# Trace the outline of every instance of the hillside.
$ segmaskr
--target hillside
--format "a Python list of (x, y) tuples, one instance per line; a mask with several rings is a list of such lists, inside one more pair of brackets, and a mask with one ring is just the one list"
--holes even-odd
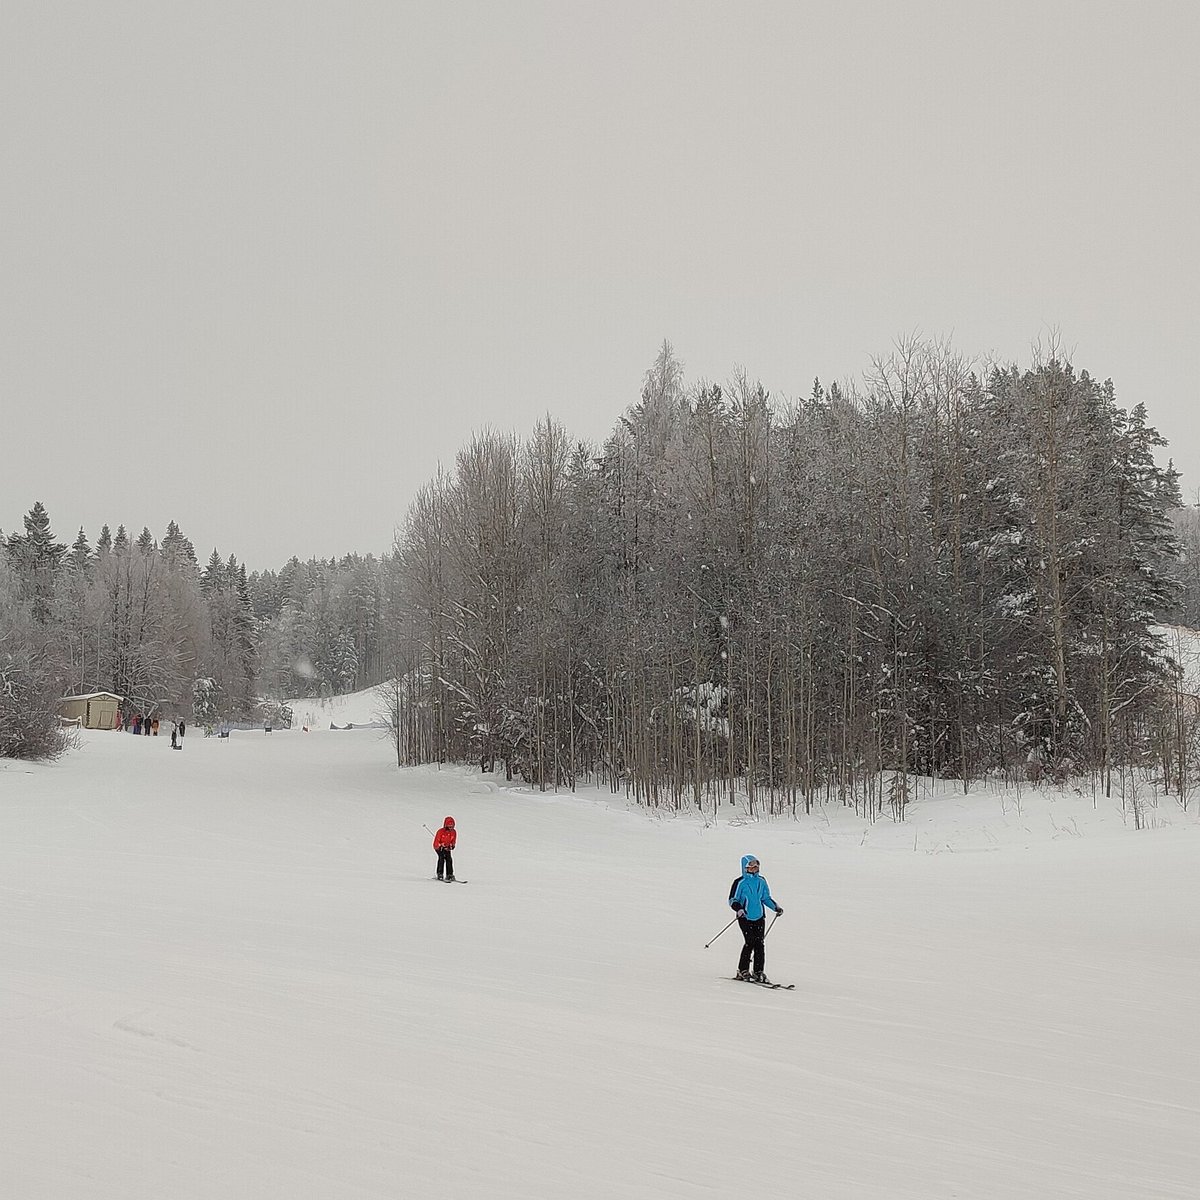
[[(604, 792), (534, 795), (455, 769), (395, 770), (376, 730), (190, 738), (178, 754), (162, 739), (84, 733), (79, 751), (52, 765), (0, 764), (0, 876), (4, 881), (5, 1029), (5, 1194), (23, 1199), (340, 1200), (410, 1196), (669, 1200), (744, 1193), (860, 1200), (1053, 1196), (1057, 1200), (1191, 1197), (1200, 1171), (1200, 1034), (1192, 1015), (1200, 984), (1200, 918), (1191, 900), (1200, 835), (1196, 814), (1163, 804), (1148, 828), (1135, 833), (1114, 803), (1072, 793), (938, 793), (915, 802), (910, 823), (867, 825), (841, 810), (798, 823), (653, 817)], [(731, 981), (738, 931), (710, 941), (730, 918), (724, 895), (746, 851), (756, 853), (785, 912), (768, 937), (768, 971), (797, 989), (775, 993)], [(459, 821), (458, 887), (433, 882), (429, 830), (449, 812)]]

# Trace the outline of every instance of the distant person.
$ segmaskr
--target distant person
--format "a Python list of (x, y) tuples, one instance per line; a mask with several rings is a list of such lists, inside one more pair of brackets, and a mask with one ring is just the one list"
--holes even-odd
[(171, 749), (179, 749), (178, 738), (178, 723), (172, 720), (171, 739)]
[(185, 721), (181, 718), (178, 727), (178, 736), (180, 744), (180, 748), (182, 748), (181, 744), (184, 738), (186, 729)]
[(142, 731), (144, 736), (151, 736), (151, 731), (152, 719), (148, 714), (143, 721), (143, 727)]
[(454, 817), (446, 816), (443, 825), (434, 835), (433, 846), (437, 854), (437, 879), (451, 882), (455, 882), (452, 853), (456, 845), (456, 835)]
[(151, 724), (153, 736), (158, 736), (160, 724), (160, 718), (154, 717)]
[(729, 892), (729, 903), (734, 910), (744, 937), (744, 945), (740, 954), (736, 979), (769, 984), (764, 972), (765, 960), (765, 908), (772, 908), (779, 916), (784, 910), (771, 896), (767, 880), (760, 875), (760, 863), (756, 857), (748, 854), (741, 859), (742, 874), (734, 880)]
[(132, 733), (135, 735), (141, 735), (141, 727), (142, 719), (140, 715), (134, 715), (133, 722)]

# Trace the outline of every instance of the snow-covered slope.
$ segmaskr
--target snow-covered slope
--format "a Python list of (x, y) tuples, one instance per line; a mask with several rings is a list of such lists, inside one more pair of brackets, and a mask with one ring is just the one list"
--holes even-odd
[(1200, 696), (1200, 631), (1181, 626), (1160, 626), (1155, 630), (1164, 637), (1166, 652), (1180, 666), (1182, 673), (1181, 684), (1184, 691), (1194, 696)]
[[(692, 1200), (740, 1195), (848, 1200), (1193, 1198), (1200, 1173), (1200, 1023), (1200, 912), (1194, 900), (1200, 832), (1194, 815), (1163, 805), (1149, 829), (1134, 833), (1111, 803), (1088, 796), (940, 795), (914, 805), (911, 824), (869, 826), (841, 812), (795, 824), (653, 819), (603, 792), (561, 796), (505, 792), (490, 779), (451, 770), (396, 771), (377, 731), (189, 738), (181, 753), (162, 739), (84, 733), (80, 750), (52, 765), (0, 764), (0, 1022), (3, 1026), (1, 1194), (19, 1200), (358, 1200), (396, 1197)], [(732, 982), (737, 930), (703, 947), (729, 918), (724, 896), (743, 852), (754, 851), (786, 912), (768, 936), (768, 971), (798, 988), (776, 993)], [(448, 813), (458, 819), (460, 887), (434, 883), (429, 831)]]
[(357, 726), (377, 724), (386, 724), (386, 700), (379, 688), (373, 687), (353, 693), (324, 698), (296, 698), (283, 702), (293, 710), (293, 727), (300, 728), (307, 726), (310, 730), (321, 729), (328, 730), (333, 723), (341, 729), (350, 724)]

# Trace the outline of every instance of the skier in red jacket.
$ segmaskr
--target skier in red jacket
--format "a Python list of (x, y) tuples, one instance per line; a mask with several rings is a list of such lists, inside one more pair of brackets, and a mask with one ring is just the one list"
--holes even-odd
[(433, 846), (437, 854), (437, 879), (449, 882), (455, 882), (452, 856), (452, 852), (456, 845), (456, 834), (454, 818), (447, 816), (444, 821), (443, 825), (434, 835)]

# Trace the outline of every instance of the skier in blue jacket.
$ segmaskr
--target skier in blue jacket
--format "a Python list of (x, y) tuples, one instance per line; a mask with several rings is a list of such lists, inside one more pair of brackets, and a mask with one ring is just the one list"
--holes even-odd
[[(771, 908), (779, 917), (784, 909), (773, 899), (766, 879), (759, 874), (760, 864), (756, 856), (747, 854), (741, 860), (742, 874), (734, 880), (729, 893), (729, 902), (737, 917), (745, 942), (740, 955), (736, 979), (763, 983), (770, 982), (764, 974), (765, 952), (765, 908)], [(750, 969), (753, 956), (753, 970)]]

